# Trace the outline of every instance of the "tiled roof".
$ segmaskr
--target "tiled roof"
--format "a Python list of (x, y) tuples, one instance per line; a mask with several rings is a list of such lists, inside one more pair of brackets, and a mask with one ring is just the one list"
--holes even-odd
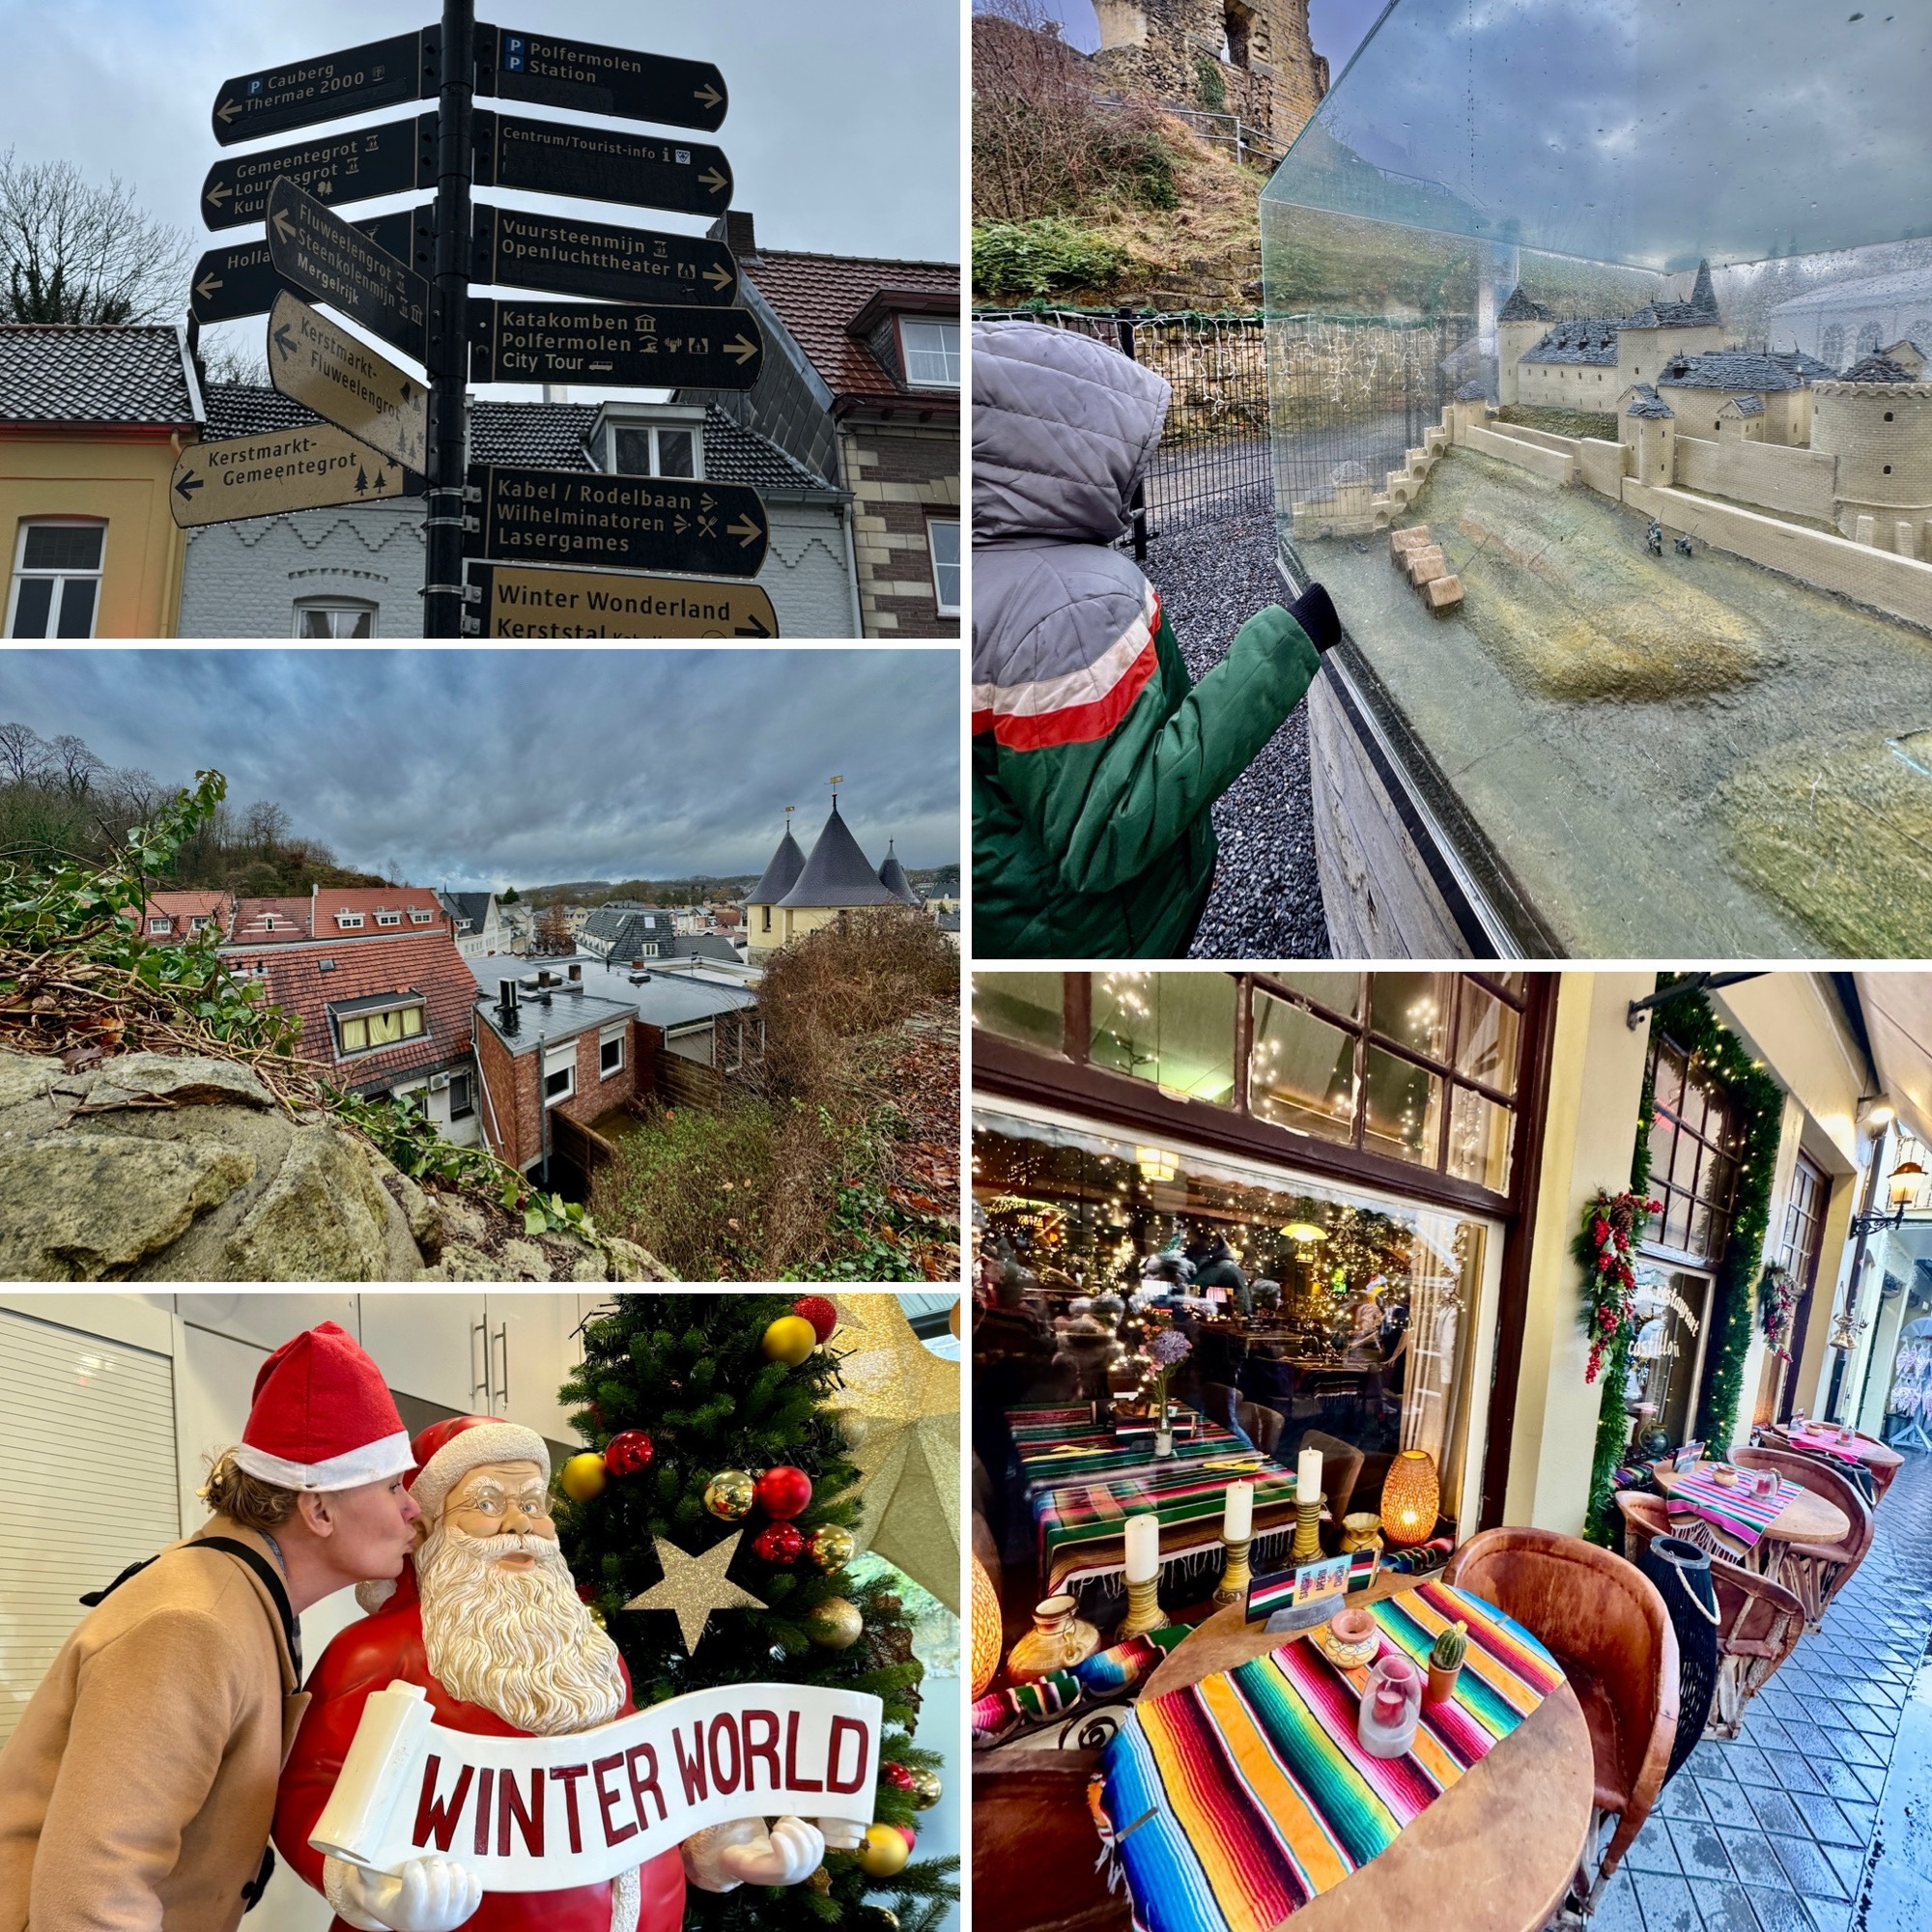
[(202, 405), (191, 381), (182, 333), (172, 326), (85, 326), (0, 324), (0, 421), (140, 425), (186, 431), (203, 421)]
[(437, 895), (444, 910), (459, 922), (467, 921), (470, 931), (481, 932), (486, 922), (493, 895), (487, 892), (477, 893), (459, 893), (440, 892)]
[(1553, 312), (1546, 305), (1527, 298), (1519, 283), (1497, 316), (1497, 322), (1554, 321)]
[(912, 886), (895, 855), (895, 840), (889, 840), (889, 851), (879, 869), (879, 881), (897, 898), (908, 905), (919, 906), (924, 902)]
[[(144, 936), (150, 944), (176, 944), (191, 935), (193, 921), (213, 922), (224, 934), (231, 901), (224, 889), (184, 889), (151, 892), (144, 907)], [(171, 922), (171, 930), (158, 933), (152, 930), (152, 922), (157, 917)]]
[(1764, 393), (1789, 391), (1808, 386), (1807, 379), (1783, 359), (1744, 350), (1723, 350), (1673, 356), (1658, 379), (1659, 384)]
[[(430, 1069), (466, 1057), (471, 1048), (469, 1019), (477, 984), (445, 927), (368, 944), (304, 948), (269, 957), (265, 981), (268, 1000), (303, 1019), (298, 1054), (339, 1086), (360, 1088), (400, 1075)], [(372, 995), (413, 991), (425, 996), (424, 1033), (395, 1046), (337, 1059), (327, 1008)]]
[(1754, 392), (1732, 397), (1723, 407), (1723, 413), (1734, 413), (1740, 416), (1757, 416), (1765, 413), (1765, 407), (1762, 397)]
[(776, 904), (794, 886), (805, 867), (805, 855), (797, 843), (787, 823), (782, 838), (757, 884), (748, 895), (747, 904)]
[(1808, 382), (1833, 378), (1836, 373), (1833, 366), (1802, 351), (1775, 352), (1770, 358)]
[(899, 904), (895, 895), (882, 884), (839, 814), (836, 802), (795, 885), (780, 903), (794, 909)]
[(307, 940), (312, 901), (306, 897), (252, 897), (239, 899), (230, 928), (231, 945), (255, 945)]
[(1615, 319), (1593, 318), (1562, 322), (1552, 328), (1520, 359), (1530, 362), (1613, 366), (1617, 360), (1617, 331), (1623, 325)]
[(594, 404), (497, 401), (475, 401), (470, 412), (471, 459), (474, 463), (586, 470), (594, 469), (584, 446), (600, 409)]
[(958, 265), (920, 261), (858, 258), (790, 251), (762, 250), (741, 265), (741, 272), (779, 316), (836, 399), (904, 399), (910, 394), (940, 408), (957, 408), (955, 391), (903, 390), (862, 341), (847, 331), (874, 297), (897, 294), (961, 299), (961, 274)]
[[(397, 932), (447, 929), (447, 917), (434, 890), (406, 887), (351, 889), (320, 888), (315, 899), (315, 938), (331, 939), (343, 932)], [(337, 916), (345, 913), (353, 917), (359, 915), (365, 923), (359, 927), (343, 927)], [(401, 914), (399, 925), (378, 925), (378, 914)], [(431, 916), (428, 924), (411, 918), (411, 912), (426, 912)]]
[(1632, 404), (1626, 413), (1632, 417), (1654, 419), (1672, 419), (1675, 412), (1659, 396), (1654, 387), (1648, 384), (1634, 385)]
[(1850, 383), (1893, 384), (1914, 383), (1915, 377), (1899, 363), (1884, 355), (1870, 355), (1847, 369), (1839, 380)]
[(1455, 391), (1455, 401), (1487, 401), (1487, 390), (1485, 384), (1479, 381), (1471, 381), (1464, 384)]

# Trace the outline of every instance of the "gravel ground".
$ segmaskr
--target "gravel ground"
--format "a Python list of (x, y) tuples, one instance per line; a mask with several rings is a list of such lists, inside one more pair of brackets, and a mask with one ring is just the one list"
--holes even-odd
[[(1298, 708), (1212, 809), (1220, 848), (1216, 880), (1189, 956), (1223, 959), (1293, 959), (1332, 957), (1320, 891), (1312, 836), (1309, 752), (1305, 708)], [(1145, 569), (1158, 591), (1190, 672), (1197, 679), (1218, 662), (1241, 623), (1281, 597), (1272, 516), (1265, 513), (1190, 528), (1151, 542)]]

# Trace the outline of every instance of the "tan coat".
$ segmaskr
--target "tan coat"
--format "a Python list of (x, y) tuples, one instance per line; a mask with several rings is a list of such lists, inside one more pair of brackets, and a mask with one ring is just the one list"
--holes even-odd
[[(270, 1592), (245, 1564), (227, 1552), (194, 1552), (178, 1544), (86, 1615), (61, 1650), (0, 1756), (0, 1932), (235, 1932), (269, 1838), (280, 1769), (305, 1703)], [(229, 1536), (274, 1559), (264, 1538), (217, 1516), (196, 1534)]]

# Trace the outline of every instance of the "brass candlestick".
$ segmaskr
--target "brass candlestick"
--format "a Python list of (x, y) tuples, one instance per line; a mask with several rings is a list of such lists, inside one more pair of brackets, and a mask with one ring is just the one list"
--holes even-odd
[(1126, 1585), (1128, 1601), (1127, 1614), (1118, 1632), (1121, 1639), (1149, 1634), (1164, 1627), (1166, 1620), (1158, 1601), (1158, 1571), (1154, 1576), (1143, 1581), (1128, 1581)]
[(1290, 1559), (1297, 1564), (1315, 1561), (1321, 1556), (1319, 1527), (1322, 1500), (1319, 1495), (1307, 1501), (1296, 1501), (1296, 1527)]
[(1224, 1605), (1243, 1603), (1252, 1577), (1249, 1560), (1250, 1538), (1233, 1539), (1223, 1536), (1224, 1565), (1220, 1580), (1211, 1600), (1217, 1605)]

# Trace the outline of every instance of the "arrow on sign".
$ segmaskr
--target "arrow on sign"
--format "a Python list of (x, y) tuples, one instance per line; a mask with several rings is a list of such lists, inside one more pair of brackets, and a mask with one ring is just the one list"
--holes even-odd
[(224, 99), (215, 110), (215, 115), (225, 126), (233, 123), (243, 111), (242, 104), (231, 99)]
[(775, 634), (764, 625), (755, 613), (751, 616), (749, 623), (735, 628), (734, 635), (742, 637), (755, 637), (766, 639)]
[(694, 98), (707, 108), (716, 108), (725, 98), (707, 82), (696, 91)]
[(220, 279), (211, 274), (194, 285), (194, 291), (205, 301), (209, 300), (215, 292), (227, 285)]
[(728, 534), (740, 537), (742, 547), (747, 547), (759, 540), (763, 534), (762, 530), (746, 517), (741, 516), (739, 520), (727, 526), (726, 530)]
[(174, 486), (177, 493), (185, 501), (191, 500), (193, 493), (204, 487), (204, 478), (191, 474), (184, 474)]
[(711, 282), (722, 293), (731, 288), (734, 278), (729, 272), (719, 267), (713, 267), (705, 271), (703, 279)]
[(277, 208), (272, 213), (271, 219), (277, 233), (285, 242), (293, 243), (296, 238), (296, 228), (283, 209)]
[(208, 189), (205, 198), (218, 209), (233, 193), (233, 189), (223, 183), (217, 182)]
[(714, 193), (724, 190), (728, 185), (726, 179), (714, 168), (709, 168), (697, 178), (700, 184), (708, 187)]
[(734, 357), (742, 367), (746, 362), (759, 355), (759, 346), (739, 335), (730, 342), (724, 345), (724, 353)]
[(286, 355), (294, 355), (297, 352), (297, 346), (287, 326), (285, 325), (275, 330), (272, 338), (276, 347)]

